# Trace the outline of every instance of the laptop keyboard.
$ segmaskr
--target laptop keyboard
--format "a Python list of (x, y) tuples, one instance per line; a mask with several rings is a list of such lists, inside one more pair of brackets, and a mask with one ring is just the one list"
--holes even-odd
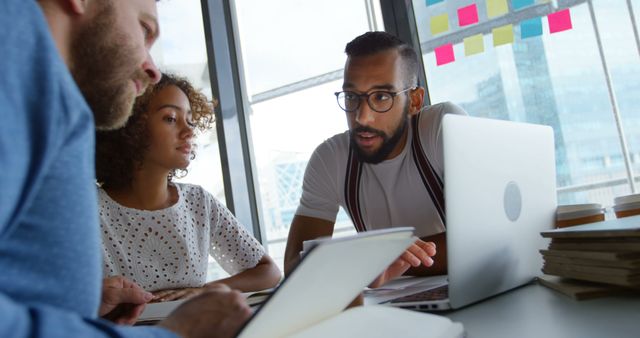
[(390, 301), (391, 304), (396, 303), (414, 302), (429, 301), (440, 300), (448, 298), (448, 283), (439, 287), (417, 293), (399, 298)]

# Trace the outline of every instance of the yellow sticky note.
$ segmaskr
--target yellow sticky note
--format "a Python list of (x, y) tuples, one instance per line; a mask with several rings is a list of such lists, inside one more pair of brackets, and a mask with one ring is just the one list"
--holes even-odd
[(432, 35), (436, 35), (445, 32), (449, 30), (448, 14), (445, 13), (431, 18), (430, 26)]
[(512, 43), (514, 42), (513, 25), (507, 25), (495, 28), (492, 30), (493, 38), (493, 45), (496, 46)]
[(505, 0), (487, 0), (486, 2), (487, 10), (487, 14), (489, 18), (491, 18), (503, 15), (508, 13), (508, 8), (507, 1)]
[(464, 46), (465, 52), (465, 56), (468, 56), (480, 53), (484, 51), (484, 43), (483, 36), (482, 34), (478, 34), (463, 39)]

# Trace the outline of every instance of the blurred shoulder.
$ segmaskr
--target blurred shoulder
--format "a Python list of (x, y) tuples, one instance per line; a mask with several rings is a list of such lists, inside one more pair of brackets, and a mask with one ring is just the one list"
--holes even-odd
[(440, 117), (446, 114), (468, 115), (465, 110), (456, 104), (449, 101), (445, 101), (447, 102), (442, 102), (438, 103), (425, 107), (423, 114), (428, 117), (435, 118), (436, 116), (442, 118)]

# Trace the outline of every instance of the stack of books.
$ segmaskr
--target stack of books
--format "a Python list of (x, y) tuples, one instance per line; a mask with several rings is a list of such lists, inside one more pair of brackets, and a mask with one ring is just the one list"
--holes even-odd
[(585, 281), (602, 283), (640, 290), (640, 216), (633, 216), (624, 218), (546, 231), (541, 233), (543, 237), (552, 239), (547, 250), (540, 250), (545, 261), (542, 270), (545, 274)]

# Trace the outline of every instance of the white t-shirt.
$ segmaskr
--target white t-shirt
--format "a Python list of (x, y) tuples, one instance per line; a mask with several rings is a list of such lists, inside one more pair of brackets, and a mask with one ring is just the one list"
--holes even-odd
[[(416, 235), (421, 237), (440, 233), (445, 231), (434, 205), (422, 181), (411, 152), (412, 128), (408, 125), (409, 135), (406, 143), (401, 153), (394, 158), (377, 164), (363, 163), (362, 174), (359, 191), (361, 212), (367, 229), (375, 229), (406, 226), (416, 227)], [(345, 195), (345, 177), (349, 151), (349, 131), (331, 137), (318, 146), (310, 158), (304, 176), (302, 196), (296, 214), (335, 222), (339, 206), (346, 210)], [(443, 179), (443, 158), (441, 132), (441, 122), (444, 114), (466, 114), (462, 108), (449, 102), (445, 102), (430, 106), (423, 111), (419, 122), (420, 138), (425, 154), (439, 176)]]
[(135, 282), (148, 291), (153, 291), (172, 288), (200, 287), (206, 283), (208, 256), (213, 256), (226, 272), (232, 275), (256, 266), (265, 253), (264, 249), (257, 240), (244, 229), (229, 210), (200, 186), (188, 184), (172, 183), (177, 188), (179, 199), (177, 203), (165, 209), (150, 211), (127, 208), (112, 200), (103, 189), (99, 189), (99, 198), (103, 256), (103, 276), (123, 276)]

